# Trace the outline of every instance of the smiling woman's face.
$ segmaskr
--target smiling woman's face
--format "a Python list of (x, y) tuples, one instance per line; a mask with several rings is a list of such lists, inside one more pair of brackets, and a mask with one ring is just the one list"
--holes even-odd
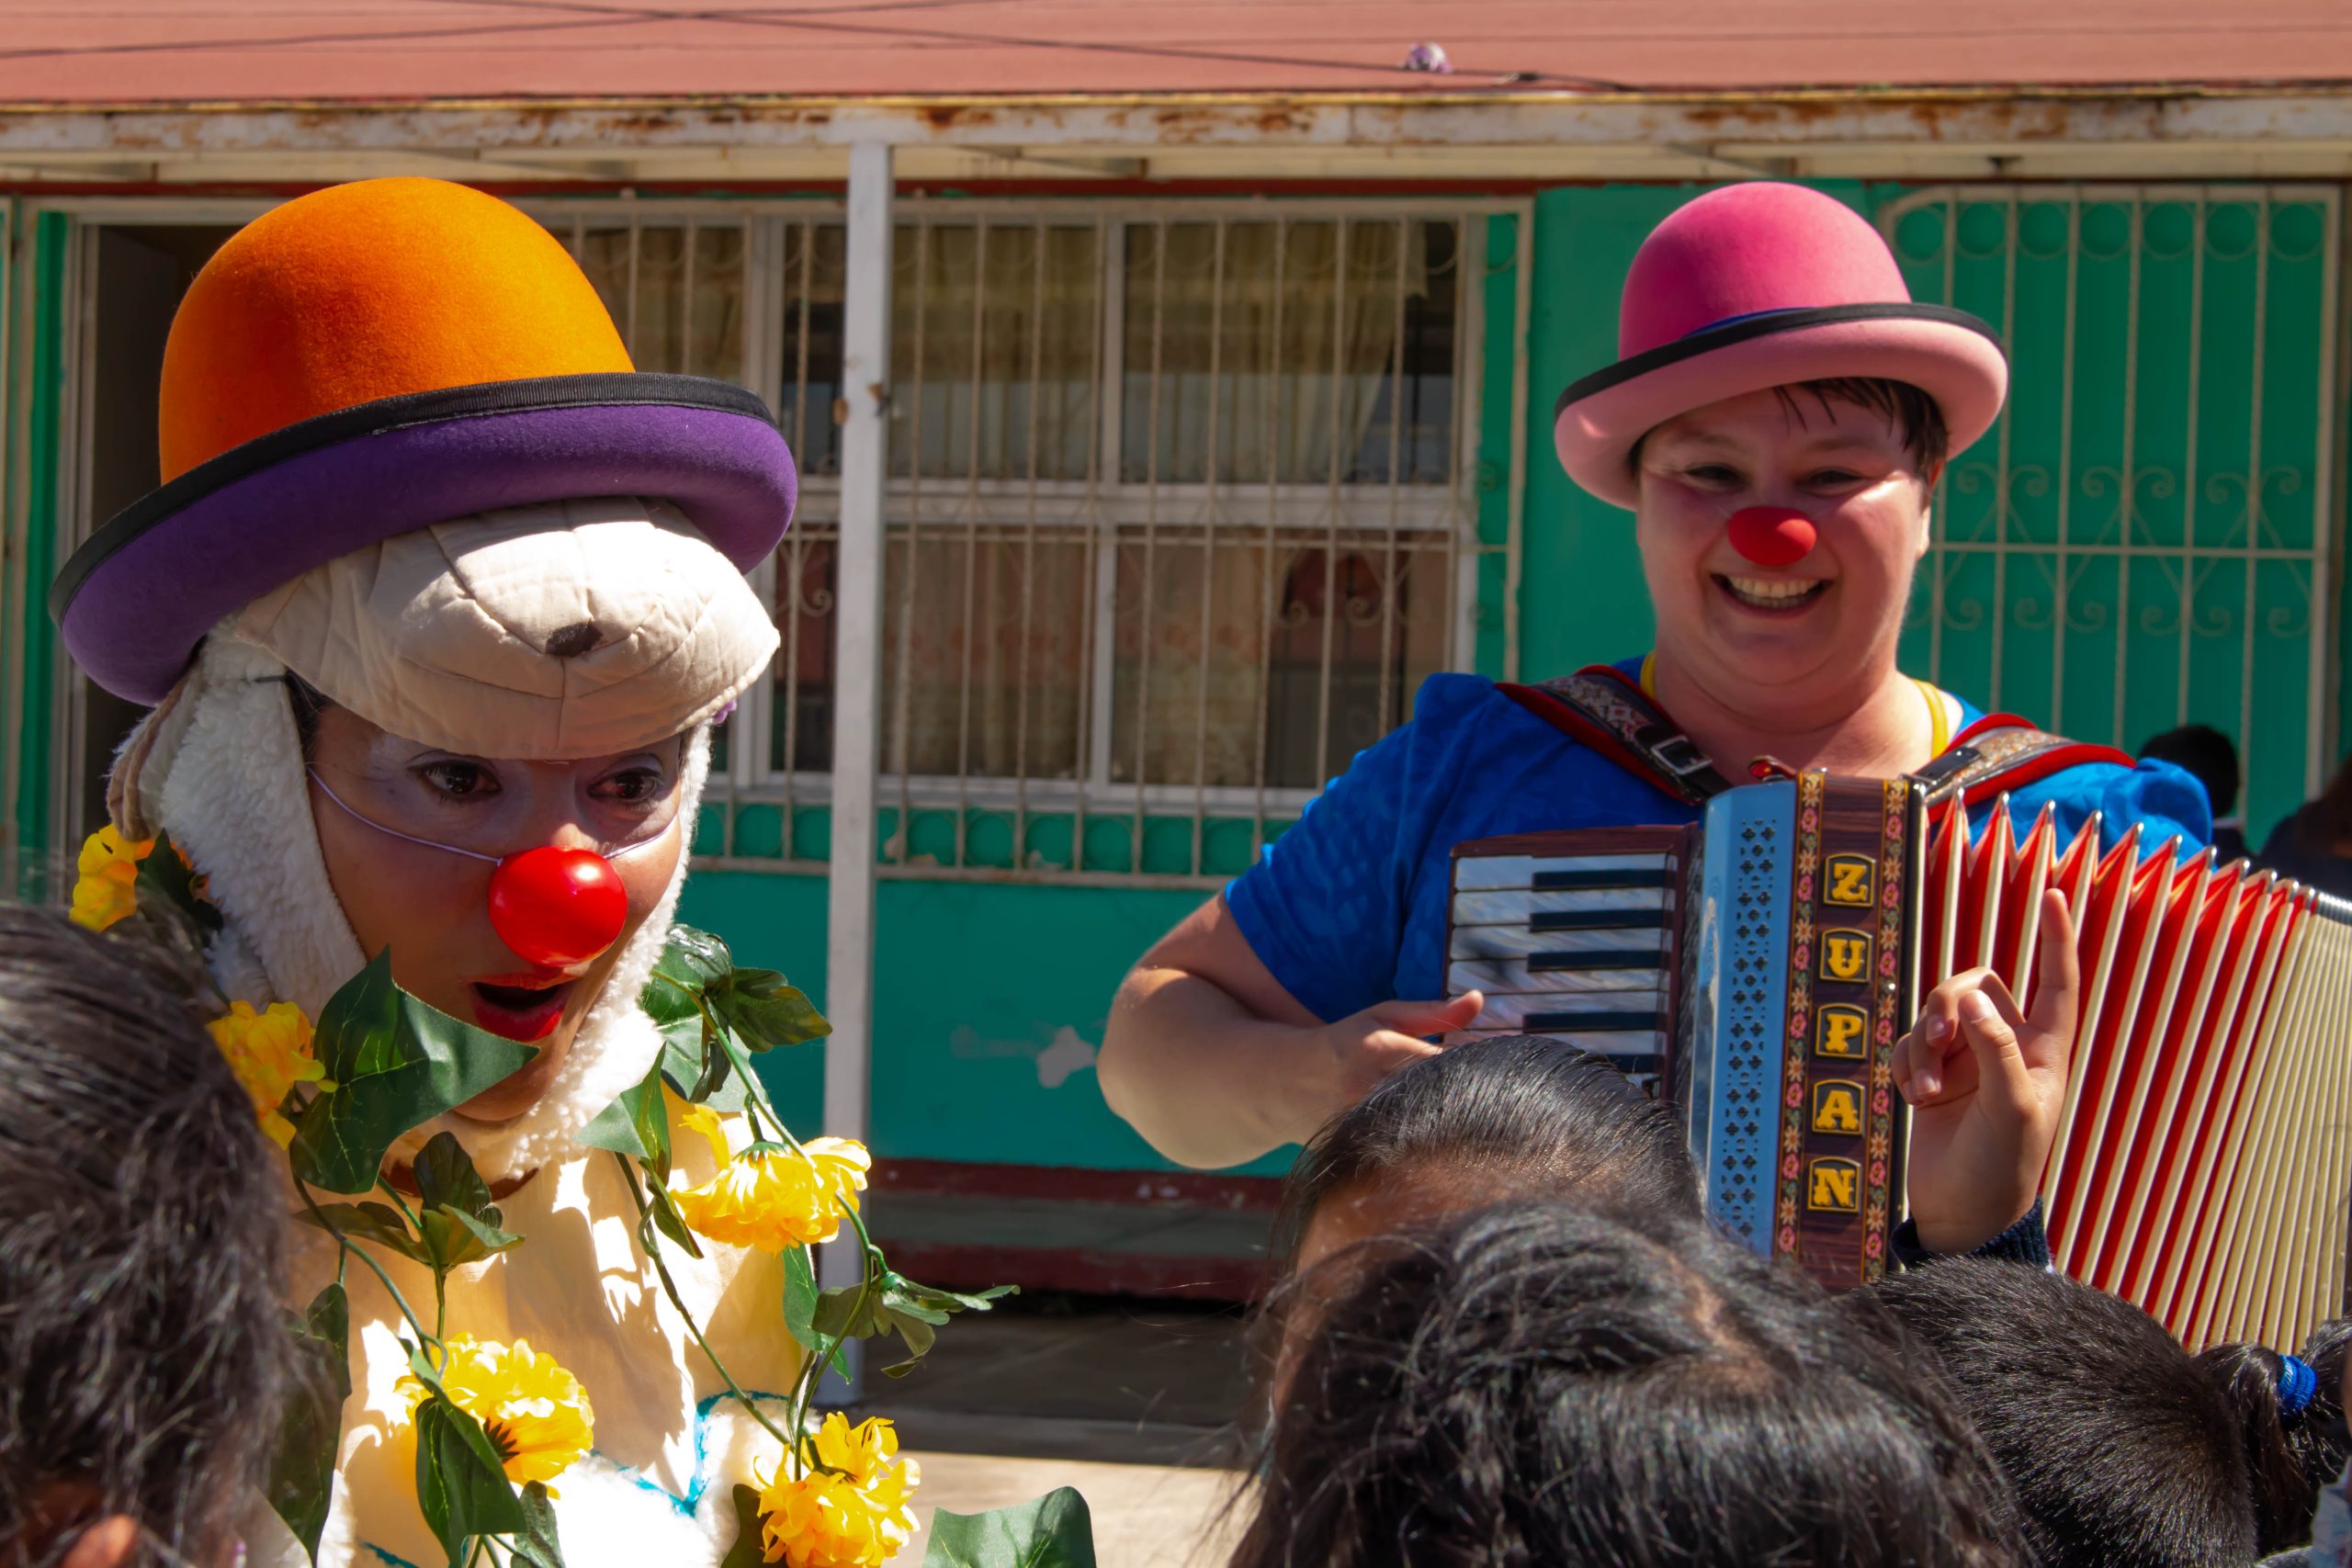
[[(1638, 540), (1657, 618), (1659, 650), (1728, 707), (1764, 717), (1849, 688), (1866, 693), (1892, 669), (1913, 570), (1927, 546), (1926, 508), (1933, 475), (1922, 474), (1903, 434), (1886, 416), (1837, 399), (1825, 400), (1792, 388), (1793, 406), (1770, 389), (1726, 400), (1680, 416), (1648, 434), (1639, 452)], [(1757, 504), (1791, 507), (1811, 519), (1818, 534), (1814, 549), (1791, 566), (1770, 570), (1745, 559), (1734, 547), (1724, 526), (1734, 513)]]
[[(329, 706), (319, 716), (311, 761), (342, 807), (311, 784), (312, 812), (332, 886), (363, 949), (371, 958), (389, 948), (401, 987), (446, 1013), (539, 1048), (526, 1068), (462, 1107), (464, 1113), (488, 1122), (515, 1117), (537, 1101), (567, 1055), (579, 1025), (630, 938), (661, 901), (684, 850), (678, 819), (685, 738), (673, 737), (635, 751), (581, 761), (546, 761), (481, 758), (428, 747), (387, 733), (345, 709)], [(612, 861), (628, 894), (628, 923), (616, 943), (589, 962), (557, 969), (526, 962), (508, 948), (490, 924), (487, 896), (495, 858), (544, 845), (612, 852), (617, 845), (639, 846)], [(396, 835), (464, 848), (488, 860), (404, 840)]]

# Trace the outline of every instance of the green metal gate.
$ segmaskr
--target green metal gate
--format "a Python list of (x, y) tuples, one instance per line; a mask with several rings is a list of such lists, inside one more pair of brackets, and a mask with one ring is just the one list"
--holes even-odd
[(2332, 625), (2342, 512), (2336, 493), (2339, 192), (2321, 186), (1970, 186), (1874, 192), (1873, 208), (1917, 298), (1968, 308), (2000, 329), (2015, 367), (2012, 396), (1996, 428), (1951, 466), (1938, 494), (1933, 548), (1918, 577), (1902, 649), (1905, 668), (2075, 737), (2135, 749), (2150, 736), (2186, 722), (2204, 722), (2236, 737), (2246, 773), (2245, 812), (2253, 842), (2318, 786), (2333, 761), (2335, 664)]

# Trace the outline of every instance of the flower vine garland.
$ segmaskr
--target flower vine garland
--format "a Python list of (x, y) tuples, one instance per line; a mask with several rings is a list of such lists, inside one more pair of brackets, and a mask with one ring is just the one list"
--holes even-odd
[[(738, 967), (718, 937), (675, 927), (639, 1000), (663, 1035), (662, 1053), (643, 1079), (592, 1122), (578, 1141), (611, 1154), (638, 1213), (637, 1241), (693, 1338), (742, 1409), (782, 1445), (773, 1472), (734, 1490), (740, 1537), (722, 1567), (876, 1568), (911, 1539), (918, 1464), (899, 1458), (892, 1424), (811, 1410), (823, 1372), (852, 1338), (899, 1337), (909, 1355), (886, 1373), (912, 1371), (953, 1314), (985, 1310), (1011, 1286), (969, 1294), (920, 1285), (891, 1269), (858, 1213), (871, 1156), (857, 1142), (794, 1138), (752, 1069), (755, 1055), (831, 1032), (808, 998), (775, 971)], [(334, 995), (314, 1022), (287, 1002), (258, 1009), (212, 991), (211, 1034), (253, 1101), (259, 1129), (287, 1152), (304, 1221), (337, 1245), (337, 1276), (291, 1325), (322, 1385), (284, 1412), (271, 1502), (313, 1557), (328, 1514), (349, 1374), (347, 1270), (355, 1262), (378, 1277), (404, 1320), (418, 1504), (454, 1568), (562, 1568), (551, 1484), (593, 1448), (591, 1393), (549, 1356), (448, 1329), (446, 1296), (450, 1271), (519, 1246), (470, 1159), (452, 1134), (437, 1134), (417, 1155), (405, 1192), (382, 1169), (395, 1140), (519, 1071), (537, 1052), (439, 1012), (397, 987), (387, 951)], [(666, 1246), (700, 1258), (704, 1243), (781, 1254), (786, 1279), (780, 1325), (805, 1351), (780, 1424), (741, 1388), (686, 1307), (663, 1256)], [(197, 963), (221, 921), (191, 868), (167, 838), (128, 843), (108, 827), (91, 836), (79, 855), (71, 917), (95, 931), (135, 931)], [(983, 1516), (938, 1515), (933, 1540), (967, 1540), (956, 1564), (1092, 1560), (1085, 1504), (1066, 1487), (1031, 1504)], [(709, 1143), (718, 1168), (710, 1181), (691, 1185), (673, 1168), (667, 1096), (684, 1102), (679, 1122)], [(812, 1247), (853, 1230), (863, 1267), (854, 1285), (818, 1289)], [(377, 1253), (404, 1257), (432, 1272), (431, 1327), (394, 1283)], [(749, 1141), (736, 1150), (729, 1119), (740, 1118)]]

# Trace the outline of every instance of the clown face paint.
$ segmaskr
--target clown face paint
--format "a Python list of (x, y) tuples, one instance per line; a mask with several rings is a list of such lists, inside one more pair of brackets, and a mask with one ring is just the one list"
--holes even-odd
[[(540, 1053), (524, 1070), (460, 1109), (486, 1122), (512, 1118), (535, 1103), (564, 1059), (582, 1021), (632, 935), (662, 899), (684, 851), (675, 825), (685, 742), (676, 736), (638, 751), (581, 761), (548, 761), (465, 757), (391, 736), (344, 708), (322, 713), (313, 752), (313, 817), (331, 882), (364, 952), (391, 951), (398, 982), (427, 1003), (494, 1032), (534, 1043)], [(590, 957), (561, 962), (520, 953), (500, 934), (490, 896), (500, 861), (545, 846), (608, 855), (623, 900), (621, 927), (610, 945)]]
[(1890, 671), (1912, 573), (1926, 544), (1925, 510), (1929, 480), (1917, 470), (1900, 432), (1870, 410), (1798, 393), (1795, 412), (1769, 389), (1709, 405), (1661, 425), (1642, 445), (1637, 534), (1657, 623), (1657, 652), (1729, 710), (1800, 728), (1836, 720), (1872, 692)]

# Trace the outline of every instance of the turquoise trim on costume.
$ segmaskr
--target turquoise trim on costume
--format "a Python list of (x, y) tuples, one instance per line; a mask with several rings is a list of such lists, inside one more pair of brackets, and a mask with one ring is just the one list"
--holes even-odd
[[(722, 1393), (701, 1400), (696, 1404), (694, 1441), (694, 1480), (684, 1498), (645, 1477), (635, 1467), (621, 1465), (592, 1447), (589, 1453), (612, 1464), (616, 1472), (641, 1490), (655, 1495), (668, 1503), (677, 1516), (692, 1521), (709, 1486), (707, 1436), (708, 1418), (720, 1403), (735, 1399), (733, 1393)], [(371, 1544), (362, 1549), (374, 1554), (388, 1568), (422, 1568)], [(789, 1395), (751, 1390), (748, 1399), (789, 1404)]]
[[(733, 1393), (720, 1393), (699, 1401), (696, 1405), (694, 1441), (694, 1479), (684, 1496), (668, 1492), (666, 1488), (644, 1476), (635, 1467), (621, 1465), (593, 1448), (590, 1452), (614, 1465), (615, 1471), (637, 1487), (663, 1498), (681, 1517), (693, 1518), (709, 1487), (707, 1437), (707, 1418), (720, 1403), (735, 1400)], [(789, 1404), (789, 1395), (751, 1390), (749, 1399)]]

